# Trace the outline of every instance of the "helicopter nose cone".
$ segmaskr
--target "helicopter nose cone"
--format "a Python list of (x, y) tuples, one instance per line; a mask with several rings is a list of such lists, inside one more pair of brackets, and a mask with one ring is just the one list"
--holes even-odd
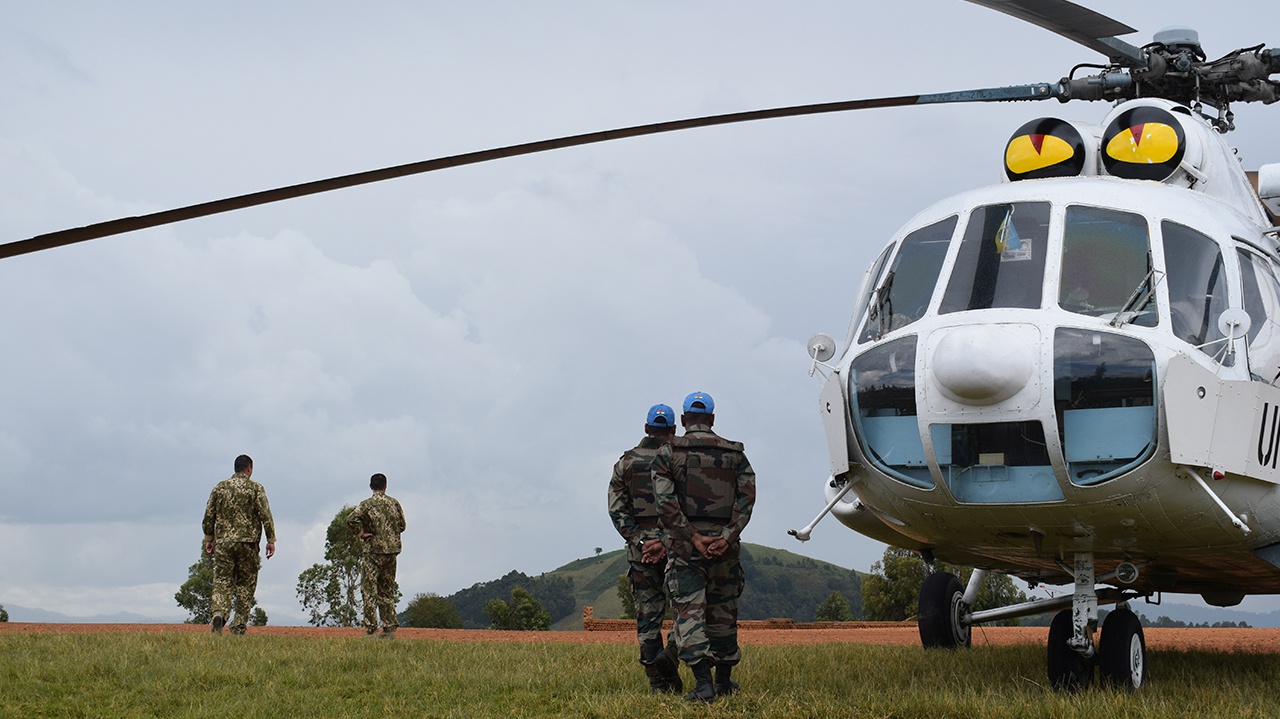
[(932, 373), (940, 391), (952, 400), (965, 404), (980, 406), (995, 404), (1015, 395), (1026, 385), (1035, 363), (1031, 349), (1022, 338), (998, 326), (985, 325), (951, 328), (936, 346), (933, 356)]

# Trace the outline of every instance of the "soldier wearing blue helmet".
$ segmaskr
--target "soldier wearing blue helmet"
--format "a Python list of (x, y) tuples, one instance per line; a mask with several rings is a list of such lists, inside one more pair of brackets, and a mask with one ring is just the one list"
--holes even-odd
[(653, 463), (654, 488), (668, 554), (666, 583), (675, 615), (675, 632), (681, 659), (691, 667), (697, 686), (685, 699), (707, 702), (737, 692), (738, 686), (730, 674), (742, 657), (737, 640), (738, 600), (745, 585), (740, 560), (740, 535), (750, 519), (756, 496), (755, 474), (740, 443), (721, 438), (713, 430), (715, 402), (706, 392), (693, 392), (685, 398), (681, 420), (686, 433), (660, 449)]
[(648, 410), (645, 426), (645, 436), (636, 447), (625, 452), (614, 466), (609, 484), (608, 501), (610, 518), (626, 543), (630, 568), (628, 574), (634, 598), (641, 663), (648, 677), (652, 693), (682, 693), (683, 687), (678, 670), (677, 649), (672, 636), (664, 647), (661, 629), (668, 601), (663, 587), (666, 555), (651, 478), (651, 466), (659, 448), (675, 437), (676, 421), (673, 409), (665, 404), (655, 404)]

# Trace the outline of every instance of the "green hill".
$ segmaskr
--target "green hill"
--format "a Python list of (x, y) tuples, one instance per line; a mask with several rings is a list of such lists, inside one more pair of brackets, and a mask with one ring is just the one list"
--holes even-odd
[[(596, 618), (618, 618), (623, 612), (616, 590), (618, 578), (627, 573), (626, 550), (616, 550), (593, 557), (575, 560), (553, 571), (533, 577), (514, 571), (499, 579), (474, 585), (446, 598), (457, 606), (466, 626), (479, 629), (489, 624), (482, 607), (491, 598), (509, 599), (512, 588), (519, 584), (539, 600), (552, 616), (554, 630), (580, 630), (583, 606), (592, 606)], [(849, 600), (855, 616), (861, 616), (861, 578), (858, 572), (782, 550), (744, 542), (742, 558), (747, 583), (739, 607), (741, 619), (789, 618), (798, 621), (813, 621), (817, 606), (834, 591), (838, 591)]]

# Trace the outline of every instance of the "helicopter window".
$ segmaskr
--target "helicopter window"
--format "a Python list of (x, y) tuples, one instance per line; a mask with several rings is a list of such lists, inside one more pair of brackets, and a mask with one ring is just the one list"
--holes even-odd
[(1065, 309), (1073, 313), (1110, 319), (1124, 312), (1127, 322), (1149, 327), (1158, 324), (1153, 299), (1152, 269), (1148, 228), (1145, 218), (1131, 213), (1084, 206), (1067, 207), (1058, 303)]
[[(848, 337), (845, 343), (847, 348), (851, 343), (852, 336), (871, 302), (872, 297), (875, 293), (872, 288), (877, 287), (882, 272), (893, 249), (892, 244), (884, 250), (869, 269), (863, 281), (858, 298), (858, 303), (852, 318)], [(871, 338), (865, 335), (860, 342), (864, 342)]]
[(908, 336), (871, 349), (853, 360), (851, 382), (855, 421), (858, 435), (866, 455), (877, 468), (892, 477), (921, 488), (932, 488), (934, 484), (927, 465), (917, 419), (915, 384), (916, 336)]
[(1166, 267), (1172, 329), (1176, 337), (1190, 343), (1211, 356), (1221, 350), (1216, 345), (1224, 339), (1217, 321), (1222, 312), (1228, 309), (1227, 288), (1223, 259), (1217, 243), (1203, 234), (1179, 224), (1165, 221), (1161, 225)]
[(1110, 333), (1060, 327), (1055, 334), (1054, 398), (1060, 438), (1070, 480), (1076, 485), (1091, 485), (1104, 481), (1130, 469), (1151, 456), (1156, 445), (1155, 369), (1154, 353), (1143, 341)]
[(935, 454), (942, 474), (957, 501), (975, 503), (1018, 503), (1063, 500), (1064, 495), (1055, 477), (1046, 445), (1043, 424), (1038, 421), (977, 424), (933, 424), (930, 429)]
[(1250, 370), (1264, 380), (1271, 381), (1280, 371), (1280, 335), (1272, 319), (1280, 315), (1280, 287), (1270, 262), (1257, 254), (1243, 250), (1238, 250), (1241, 267), (1244, 309), (1250, 318), (1250, 326), (1247, 334)]
[(978, 208), (971, 214), (939, 312), (944, 313), (997, 307), (1040, 308), (1050, 209), (1049, 203), (1018, 203), (995, 205)]
[(938, 282), (941, 267), (958, 220), (958, 216), (951, 216), (941, 221), (914, 231), (905, 237), (889, 271), (881, 280), (872, 302), (865, 328), (858, 342), (865, 342), (911, 324), (923, 316)]

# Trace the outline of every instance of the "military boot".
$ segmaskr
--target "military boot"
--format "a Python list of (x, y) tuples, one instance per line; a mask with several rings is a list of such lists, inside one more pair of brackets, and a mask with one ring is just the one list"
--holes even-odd
[(384, 639), (388, 640), (395, 639), (396, 633), (396, 627), (384, 627), (381, 634), (377, 637), (380, 639)]
[(715, 700), (716, 694), (712, 674), (712, 660), (704, 659), (690, 665), (696, 684), (695, 688), (683, 698), (689, 701), (700, 701), (708, 704)]
[(729, 696), (739, 693), (739, 684), (731, 680), (732, 665), (717, 663), (715, 667), (715, 676), (714, 687), (716, 696)]
[(656, 662), (651, 664), (643, 664), (644, 671), (649, 680), (650, 694), (659, 694), (667, 691), (668, 683), (666, 678), (659, 667)]
[(225, 624), (225, 620), (223, 617), (215, 615), (212, 620), (211, 633), (221, 635)]
[(681, 694), (683, 690), (683, 684), (679, 672), (678, 647), (673, 643), (669, 643), (657, 659), (655, 664), (666, 682), (665, 691), (674, 694)]

